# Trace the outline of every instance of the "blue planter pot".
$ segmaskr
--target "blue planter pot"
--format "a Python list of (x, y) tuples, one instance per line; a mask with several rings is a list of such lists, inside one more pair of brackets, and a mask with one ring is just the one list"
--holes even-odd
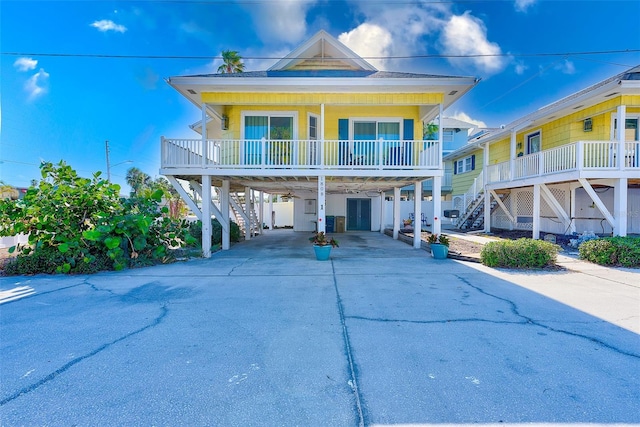
[(430, 244), (432, 256), (436, 259), (446, 259), (448, 255), (448, 250), (449, 250), (448, 246), (439, 243), (433, 244), (434, 243)]
[(328, 260), (329, 260), (332, 247), (331, 245), (320, 246), (318, 245), (314, 245), (314, 249), (317, 260), (323, 261)]

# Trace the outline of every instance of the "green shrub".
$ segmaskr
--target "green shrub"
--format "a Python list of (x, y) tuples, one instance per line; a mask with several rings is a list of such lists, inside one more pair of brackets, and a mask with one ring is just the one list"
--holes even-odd
[(579, 247), (579, 258), (602, 265), (617, 265), (627, 267), (640, 267), (640, 238), (628, 237), (608, 237), (584, 242)]
[(481, 252), (481, 260), (483, 264), (492, 267), (523, 268), (541, 268), (546, 266), (550, 266), (555, 264), (559, 246), (545, 241), (522, 238), (515, 240), (505, 240), (490, 242), (485, 244)]
[[(212, 246), (221, 244), (222, 240), (222, 226), (216, 217), (211, 220), (212, 225), (211, 232)], [(202, 243), (202, 222), (199, 220), (189, 224), (189, 234), (195, 238), (200, 246)], [(230, 223), (230, 242), (239, 242), (241, 234), (239, 226), (232, 220)]]
[(18, 258), (4, 269), (7, 274), (60, 273), (90, 273), (107, 269), (119, 269), (170, 261), (170, 249), (182, 246), (192, 240), (185, 221), (170, 217), (168, 207), (159, 207), (165, 192), (161, 187), (143, 197), (124, 199), (119, 196), (120, 187), (100, 178), (100, 172), (94, 174), (91, 179), (78, 176), (75, 170), (62, 161), (58, 164), (42, 163), (41, 168), (42, 179), (39, 184), (28, 189), (22, 200), (12, 201), (0, 201), (0, 236), (10, 236), (22, 233), (29, 234), (29, 245), (19, 248)]

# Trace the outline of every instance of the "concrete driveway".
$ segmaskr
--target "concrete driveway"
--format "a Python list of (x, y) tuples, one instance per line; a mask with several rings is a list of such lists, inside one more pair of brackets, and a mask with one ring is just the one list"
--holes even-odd
[[(40, 425), (127, 426), (371, 426), (491, 423), (598, 424), (631, 424), (640, 423), (640, 285), (578, 272), (505, 272), (451, 260), (434, 260), (426, 253), (377, 233), (348, 233), (340, 236), (341, 247), (333, 250), (331, 262), (316, 262), (306, 233), (274, 231), (205, 260), (88, 276), (49, 276), (0, 278), (2, 291), (22, 286), (36, 290), (32, 295), (0, 305), (0, 424), (4, 426)], [(640, 278), (637, 273), (629, 270), (627, 278)], [(535, 291), (536, 282), (546, 291)]]

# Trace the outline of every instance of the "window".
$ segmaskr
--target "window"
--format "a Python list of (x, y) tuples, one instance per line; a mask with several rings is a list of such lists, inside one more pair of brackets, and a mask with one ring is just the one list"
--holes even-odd
[[(625, 120), (625, 142), (640, 141), (639, 132), (639, 126), (640, 117), (629, 117), (628, 114)], [(617, 119), (614, 119), (613, 140), (617, 140)]]
[(307, 157), (307, 163), (310, 165), (317, 165), (319, 162), (319, 154), (317, 145), (318, 135), (318, 125), (319, 117), (314, 114), (308, 113), (308, 139), (310, 140), (308, 144)]
[[(244, 125), (241, 129), (241, 138), (245, 140), (242, 146), (241, 154), (244, 164), (256, 165), (261, 164), (291, 165), (296, 155), (292, 141), (297, 135), (297, 112), (261, 112), (251, 111), (242, 113), (242, 121)], [(270, 141), (265, 146), (265, 153), (263, 149), (262, 137)]]
[(450, 129), (444, 129), (443, 132), (443, 143), (450, 143), (454, 141), (454, 131)]
[(526, 136), (527, 146), (527, 154), (530, 154), (535, 153), (541, 151), (541, 132), (537, 131)]
[(385, 140), (400, 140), (400, 121), (370, 121), (353, 121), (353, 140), (376, 140), (381, 138)]
[(308, 138), (311, 140), (317, 140), (318, 138), (317, 127), (318, 117), (310, 114), (308, 118), (309, 120)]
[(475, 169), (475, 154), (456, 161), (454, 168), (454, 173), (459, 174), (471, 171)]
[(265, 114), (245, 113), (243, 111), (244, 120), (243, 135), (243, 139), (262, 139), (260, 138), (279, 140), (290, 140), (294, 138), (296, 131), (294, 124), (296, 118), (294, 114), (290, 113), (270, 113)]

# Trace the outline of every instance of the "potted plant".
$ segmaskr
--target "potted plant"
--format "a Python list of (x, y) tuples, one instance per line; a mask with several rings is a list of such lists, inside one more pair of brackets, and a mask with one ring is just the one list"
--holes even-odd
[(446, 235), (442, 234), (430, 234), (428, 237), (428, 242), (430, 246), (432, 255), (436, 259), (446, 259), (448, 255), (449, 245), (449, 239)]
[(331, 248), (339, 246), (338, 241), (332, 237), (328, 238), (324, 232), (313, 233), (315, 235), (309, 238), (310, 242), (314, 245), (314, 249), (316, 256), (317, 260), (328, 260), (330, 256)]

